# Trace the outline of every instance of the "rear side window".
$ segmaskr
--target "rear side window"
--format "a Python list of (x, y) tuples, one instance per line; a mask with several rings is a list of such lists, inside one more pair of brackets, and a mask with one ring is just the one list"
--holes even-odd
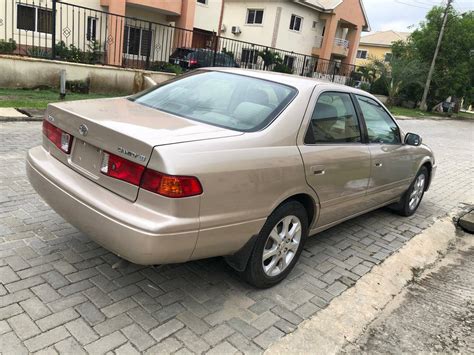
[(331, 92), (321, 93), (318, 99), (313, 112), (308, 130), (305, 139), (305, 143), (310, 144), (318, 143), (327, 144), (354, 143), (361, 142), (361, 138), (360, 129), (354, 106), (351, 99), (350, 95), (346, 93)]
[(294, 97), (298, 93), (295, 88), (275, 82), (241, 75), (227, 73), (207, 71), (198, 71), (158, 87), (153, 90), (139, 94), (131, 99), (140, 104), (183, 117), (213, 125), (245, 132), (257, 131), (267, 126)]

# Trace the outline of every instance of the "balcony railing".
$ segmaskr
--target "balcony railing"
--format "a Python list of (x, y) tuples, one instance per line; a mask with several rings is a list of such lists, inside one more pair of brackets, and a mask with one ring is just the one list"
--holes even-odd
[(335, 38), (334, 41), (334, 45), (348, 49), (349, 47), (349, 41), (341, 38)]

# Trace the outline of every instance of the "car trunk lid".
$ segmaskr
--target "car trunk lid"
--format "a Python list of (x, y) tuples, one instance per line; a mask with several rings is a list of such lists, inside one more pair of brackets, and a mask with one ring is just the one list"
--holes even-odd
[(48, 106), (47, 118), (51, 123), (74, 137), (71, 154), (65, 160), (64, 153), (59, 150), (51, 149), (51, 153), (67, 164), (73, 169), (102, 186), (130, 200), (135, 200), (138, 193), (138, 187), (123, 181), (99, 173), (105, 151), (122, 157), (141, 165), (146, 166), (150, 158), (153, 148), (157, 146), (240, 135), (242, 133), (190, 120), (150, 108), (133, 102), (125, 98), (115, 98), (113, 99), (89, 100), (52, 104)]

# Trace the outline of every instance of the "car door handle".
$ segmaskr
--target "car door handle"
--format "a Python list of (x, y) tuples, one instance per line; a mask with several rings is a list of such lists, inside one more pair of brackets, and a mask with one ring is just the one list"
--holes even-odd
[(383, 164), (379, 162), (374, 164), (376, 165), (374, 166), (378, 167), (382, 167), (383, 165)]
[(310, 169), (314, 175), (324, 175), (325, 173), (325, 169), (321, 166), (312, 166)]

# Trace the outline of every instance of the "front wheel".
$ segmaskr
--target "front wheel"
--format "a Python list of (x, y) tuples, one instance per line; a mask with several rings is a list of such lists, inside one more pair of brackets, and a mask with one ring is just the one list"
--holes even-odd
[(413, 182), (410, 187), (405, 193), (398, 204), (397, 212), (403, 216), (409, 216), (413, 215), (416, 211), (424, 195), (425, 190), (428, 179), (428, 171), (426, 167), (422, 167), (419, 171)]
[(270, 215), (259, 234), (256, 242), (243, 275), (247, 282), (259, 288), (268, 288), (278, 283), (282, 280), (290, 273), (297, 261), (300, 255), (308, 233), (308, 217), (305, 209), (298, 201), (290, 201), (281, 205)]

